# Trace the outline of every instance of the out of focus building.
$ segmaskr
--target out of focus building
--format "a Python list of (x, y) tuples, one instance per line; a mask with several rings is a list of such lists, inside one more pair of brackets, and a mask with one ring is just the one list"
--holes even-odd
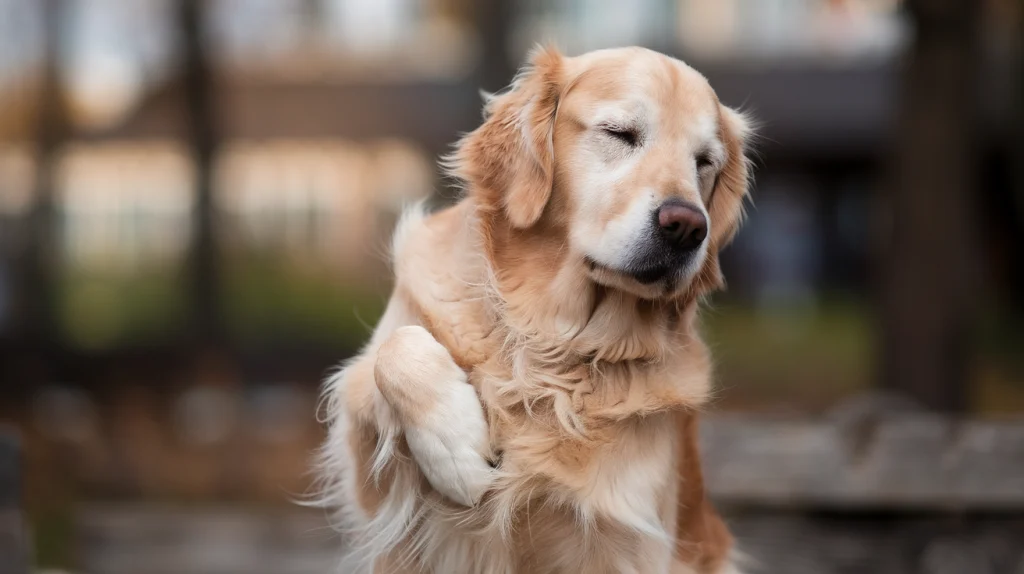
[[(724, 258), (733, 296), (770, 307), (782, 304), (812, 307), (835, 291), (864, 292), (870, 278), (869, 219), (887, 162), (899, 98), (900, 56), (913, 33), (897, 0), (571, 0), (502, 2), (508, 17), (490, 28), (480, 20), (490, 5), (462, 0), (215, 0), (203, 3), (212, 64), (215, 149), (212, 170), (216, 231), (231, 269), (275, 261), (274, 278), (291, 278), (290, 268), (316, 269), (320, 280), (378, 291), (384, 279), (386, 236), (400, 205), (435, 194), (454, 196), (434, 162), (458, 136), (480, 122), (478, 86), (503, 57), (511, 71), (535, 43), (551, 41), (570, 54), (603, 47), (638, 44), (681, 56), (705, 73), (725, 103), (744, 108), (759, 120), (757, 210), (767, 215), (755, 219)], [(73, 126), (59, 158), (55, 195), (61, 262), (75, 274), (111, 273), (142, 276), (159, 267), (165, 280), (182, 267), (195, 217), (195, 167), (190, 153), (185, 81), (180, 56), (176, 0), (67, 0), (61, 58)], [(0, 34), (7, 48), (0, 52), (0, 231), (0, 327), (12, 288), (20, 225), (33, 201), (38, 80), (43, 42), (40, 3), (27, 0), (0, 0)], [(985, 39), (995, 56), (979, 64), (979, 129), (982, 153), (997, 156), (1008, 146), (1013, 82), (995, 66), (1019, 8), (1012, 0), (985, 0), (991, 14)], [(110, 281), (103, 283), (111, 301), (120, 299)], [(260, 282), (240, 279), (230, 284), (249, 287)]]
[[(381, 258), (384, 236), (399, 205), (444, 189), (433, 159), (479, 121), (478, 76), (486, 42), (476, 20), (480, 8), (464, 0), (213, 0), (205, 12), (214, 66), (214, 131), (221, 141), (214, 165), (218, 231), (229, 250), (281, 255), (294, 264), (306, 260), (356, 283)], [(900, 0), (645, 0), (626, 4), (613, 0), (522, 1), (512, 3), (504, 52), (513, 67), (533, 44), (551, 40), (570, 54), (608, 46), (639, 44), (684, 56), (707, 74), (727, 104), (746, 107), (757, 118), (766, 118), (758, 150), (767, 160), (758, 201), (766, 211), (784, 213), (773, 225), (752, 225), (730, 256), (736, 292), (761, 300), (814, 301), (824, 289), (867, 280), (867, 244), (839, 231), (863, 221), (884, 155), (897, 100), (897, 57), (911, 33), (900, 12)], [(176, 60), (176, 3), (168, 0), (78, 2), (69, 2), (66, 77), (75, 129), (61, 162), (58, 201), (63, 249), (77, 266), (102, 261), (181, 262), (194, 207), (194, 178), (186, 143), (185, 88)], [(0, 209), (8, 218), (31, 202), (31, 166), (33, 62), (39, 61), (39, 7), (23, 0), (4, 0), (11, 15), (6, 25), (16, 48), (1, 60), (0, 82), (0, 99), (18, 107), (17, 113), (0, 113), (0, 128), (12, 142), (0, 156)], [(1005, 130), (1006, 80), (985, 77), (987, 98), (981, 116), (998, 139)], [(829, 253), (788, 246), (795, 244), (821, 243)], [(751, 263), (776, 259), (792, 263), (770, 266)], [(1008, 10), (1006, 0), (990, 0), (995, 9)], [(789, 229), (782, 221), (816, 222)]]
[(899, 16), (900, 0), (647, 0), (625, 3), (608, 0), (560, 0), (553, 2), (529, 1), (519, 4), (523, 14), (514, 37), (519, 54), (533, 43), (550, 38), (572, 53), (619, 45), (644, 45), (674, 52), (678, 50), (705, 60), (777, 60), (782, 59), (825, 60), (891, 56), (906, 38), (907, 32)]

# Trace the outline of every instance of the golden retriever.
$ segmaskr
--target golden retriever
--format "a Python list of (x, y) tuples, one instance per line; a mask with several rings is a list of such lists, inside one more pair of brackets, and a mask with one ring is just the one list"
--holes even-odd
[(566, 57), (551, 49), (538, 49), (507, 91), (488, 98), (484, 124), (460, 141), (445, 166), (464, 183), (465, 197), (456, 205), (432, 215), (410, 214), (401, 221), (392, 246), (396, 284), (387, 308), (366, 349), (326, 382), (325, 397), (329, 434), (321, 454), (321, 503), (333, 510), (349, 538), (342, 572), (489, 573), (733, 573), (730, 536), (705, 496), (697, 450), (695, 410), (705, 403), (710, 389), (711, 361), (695, 325), (702, 296), (723, 285), (717, 256), (738, 228), (748, 187), (747, 120), (720, 103), (705, 78), (680, 61), (642, 48), (623, 48)]

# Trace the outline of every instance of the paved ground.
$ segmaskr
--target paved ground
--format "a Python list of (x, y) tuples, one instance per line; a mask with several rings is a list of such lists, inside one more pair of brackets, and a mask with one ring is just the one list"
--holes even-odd
[[(814, 514), (762, 511), (730, 513), (729, 521), (745, 552), (753, 558), (746, 571), (761, 574), (1024, 574), (1024, 519), (1007, 516), (942, 517), (928, 516)], [(332, 574), (335, 554), (340, 540), (318, 513), (299, 510), (257, 511), (226, 508), (195, 510), (148, 507), (108, 507), (85, 510), (78, 521), (79, 572), (93, 574)]]
[(334, 553), (340, 542), (337, 534), (329, 529), (324, 517), (316, 512), (297, 509), (265, 511), (229, 508), (181, 509), (162, 507), (92, 507), (81, 512), (77, 525), (77, 553), (80, 571), (92, 574), (316, 574), (333, 572)]

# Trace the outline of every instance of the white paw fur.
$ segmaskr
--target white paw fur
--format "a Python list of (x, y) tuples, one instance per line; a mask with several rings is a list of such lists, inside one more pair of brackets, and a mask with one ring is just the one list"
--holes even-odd
[(467, 381), (465, 372), (457, 366), (446, 349), (420, 326), (406, 326), (396, 330), (380, 349), (376, 367), (377, 384), (384, 396), (397, 412), (411, 453), (427, 480), (439, 493), (464, 506), (472, 506), (478, 503), (494, 479), (494, 471), (486, 460), (489, 453), (488, 429), (483, 409), (474, 389)]
[(452, 381), (442, 405), (432, 411), (423, 423), (405, 429), (405, 435), (412, 454), (431, 485), (443, 495), (465, 506), (472, 506), (479, 502), (493, 480), (494, 472), (485, 458), (487, 437), (487, 427), (481, 406), (473, 388), (464, 381)]

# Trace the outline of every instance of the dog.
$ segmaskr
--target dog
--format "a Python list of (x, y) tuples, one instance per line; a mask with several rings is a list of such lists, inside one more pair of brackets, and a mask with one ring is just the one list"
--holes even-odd
[(730, 534), (705, 495), (696, 441), (698, 412), (711, 392), (711, 359), (698, 333), (698, 311), (706, 295), (724, 286), (718, 255), (740, 226), (751, 171), (747, 153), (751, 124), (742, 114), (721, 104), (705, 78), (681, 61), (642, 48), (620, 48), (567, 57), (552, 48), (538, 48), (507, 90), (487, 97), (483, 125), (462, 138), (442, 164), (465, 188), (457, 204), (430, 215), (415, 210), (402, 217), (392, 243), (395, 289), (368, 345), (324, 384), (327, 436), (320, 455), (318, 503), (330, 509), (348, 538), (341, 572), (480, 573), (719, 573), (736, 572)]

